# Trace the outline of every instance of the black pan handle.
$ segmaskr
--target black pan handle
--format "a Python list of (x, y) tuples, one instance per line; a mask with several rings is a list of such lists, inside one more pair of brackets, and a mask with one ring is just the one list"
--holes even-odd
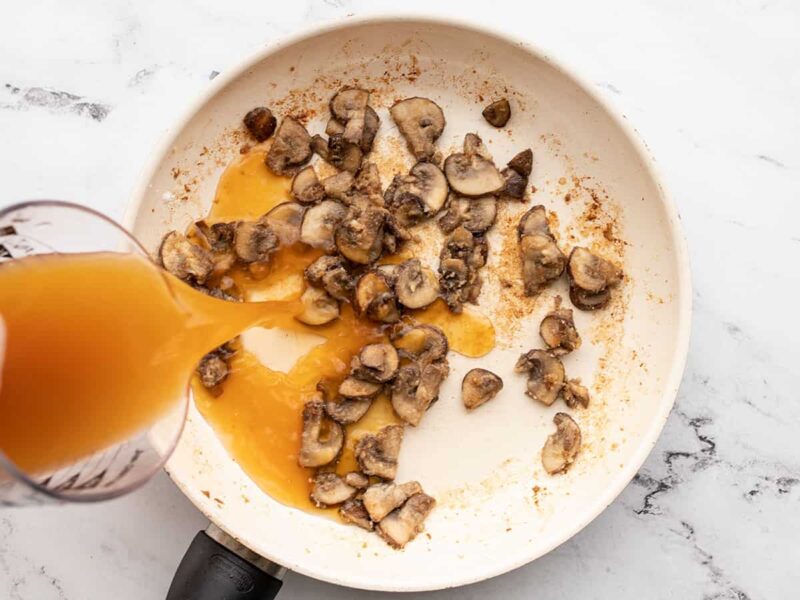
[(273, 600), (277, 595), (282, 585), (281, 577), (286, 570), (258, 556), (239, 544), (212, 524), (205, 532), (198, 532), (179, 565), (165, 600)]

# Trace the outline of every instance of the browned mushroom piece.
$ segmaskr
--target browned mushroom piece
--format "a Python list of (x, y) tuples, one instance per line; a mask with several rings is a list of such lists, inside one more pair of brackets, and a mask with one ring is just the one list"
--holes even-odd
[(439, 284), (437, 276), (431, 269), (422, 265), (418, 259), (411, 259), (404, 262), (399, 266), (395, 288), (396, 295), (400, 303), (404, 306), (411, 309), (418, 309), (427, 306), (437, 299), (439, 295)]
[(214, 388), (225, 380), (229, 374), (229, 366), (227, 361), (215, 350), (203, 356), (196, 369), (201, 383), (205, 388)]
[(581, 289), (576, 286), (570, 286), (569, 296), (571, 301), (576, 308), (586, 311), (591, 311), (601, 309), (607, 305), (611, 297), (611, 293), (609, 287), (597, 293), (591, 293)]
[(338, 397), (338, 398), (327, 400), (325, 404), (326, 411), (331, 418), (343, 425), (355, 423), (359, 421), (368, 411), (372, 404), (373, 397), (359, 398), (352, 398)]
[(269, 138), (275, 131), (277, 123), (276, 119), (270, 110), (265, 107), (256, 107), (247, 113), (243, 120), (244, 124), (251, 136), (259, 142), (263, 142)]
[(235, 232), (236, 222), (220, 222), (209, 225), (203, 220), (194, 223), (196, 231), (201, 234), (211, 251), (215, 254), (232, 252), (233, 241)]
[(493, 163), (493, 158), (491, 154), (480, 136), (475, 133), (467, 133), (464, 138), (463, 145), (463, 153), (469, 155), (475, 154)]
[(369, 202), (376, 206), (382, 207), (384, 205), (381, 180), (378, 168), (375, 163), (367, 161), (363, 163), (354, 181), (353, 188), (354, 193), (358, 194), (368, 199)]
[(423, 364), (427, 364), (445, 359), (449, 349), (447, 337), (441, 329), (433, 325), (417, 325), (412, 327), (404, 328), (394, 334), (392, 342), (401, 354), (412, 359), (416, 362)]
[(507, 166), (515, 171), (520, 175), (526, 178), (529, 177), (532, 171), (532, 163), (533, 157), (532, 150), (529, 148), (520, 152), (509, 161), (508, 160)]
[(458, 194), (468, 197), (477, 197), (499, 193), (503, 188), (505, 180), (491, 160), (484, 158), (478, 154), (455, 153), (448, 156), (444, 163), (444, 173), (451, 188)]
[(396, 374), (399, 364), (399, 357), (395, 347), (387, 343), (366, 344), (353, 360), (351, 366), (351, 373), (360, 379), (382, 383), (390, 381)]
[(339, 317), (340, 310), (337, 300), (328, 294), (325, 290), (311, 286), (308, 286), (301, 296), (300, 301), (303, 311), (299, 314), (295, 315), (295, 319), (305, 324), (313, 326), (324, 325), (334, 320)]
[(289, 246), (300, 240), (300, 230), (306, 207), (298, 202), (284, 202), (276, 206), (262, 217), (262, 222), (271, 228), (277, 236), (281, 246)]
[(390, 425), (382, 428), (375, 434), (366, 434), (355, 443), (355, 456), (362, 473), (391, 481), (395, 478), (397, 470), (397, 462), (403, 437), (403, 427), (398, 425)]
[(535, 295), (548, 283), (560, 277), (566, 267), (566, 258), (551, 237), (539, 234), (524, 235), (520, 242), (520, 252), (523, 266), (522, 271), (524, 290), (527, 295)]
[(450, 233), (460, 226), (473, 233), (484, 233), (495, 223), (497, 212), (497, 202), (495, 196), (488, 196), (472, 199), (463, 198), (451, 193), (447, 205), (447, 210), (438, 221), (440, 227), (444, 233)]
[(394, 291), (384, 276), (377, 271), (373, 270), (366, 273), (360, 277), (357, 283), (354, 298), (354, 306), (358, 312), (375, 321), (386, 323), (396, 323), (400, 317)]
[(193, 280), (200, 284), (204, 283), (214, 268), (214, 263), (210, 252), (198, 245), (194, 244), (184, 235), (176, 231), (172, 231), (164, 237), (159, 249), (159, 257), (162, 265), (169, 273), (182, 280)]
[(369, 153), (372, 149), (375, 137), (376, 137), (380, 124), (380, 119), (378, 115), (371, 106), (367, 106), (365, 112), (365, 120), (363, 134), (359, 144), (362, 151), (365, 154)]
[(444, 204), (448, 195), (448, 185), (444, 174), (435, 164), (428, 162), (419, 162), (414, 165), (406, 176), (397, 175), (387, 189), (384, 195), (385, 204), (392, 212), (401, 225), (405, 227), (414, 225), (438, 212)]
[[(327, 136), (338, 135), (344, 134), (345, 126), (333, 117), (331, 117), (326, 124), (325, 133)], [(313, 139), (312, 142), (313, 145)]]
[(568, 309), (559, 308), (547, 314), (541, 322), (539, 330), (541, 336), (551, 353), (557, 356), (563, 355), (573, 351), (580, 347), (581, 343), (581, 339), (575, 326), (573, 314), (572, 310)]
[(355, 183), (355, 178), (351, 172), (343, 171), (326, 178), (321, 181), (321, 185), (325, 196), (347, 203), (349, 199), (349, 195)]
[(510, 118), (511, 114), (510, 104), (505, 97), (486, 106), (482, 112), (482, 114), (486, 121), (495, 127), (499, 128), (505, 126)]
[(397, 484), (393, 482), (380, 483), (370, 486), (364, 493), (362, 501), (372, 521), (378, 522), (385, 518), (391, 512), (402, 505), (407, 499), (416, 494), (422, 492), (422, 487), (417, 481), (411, 481), (401, 484)]
[(390, 109), (390, 113), (400, 132), (404, 137), (411, 152), (418, 161), (429, 161), (433, 158), (436, 151), (434, 143), (441, 135), (445, 126), (445, 118), (441, 108), (430, 99), (419, 97), (413, 97), (395, 103)]
[(365, 489), (369, 486), (369, 478), (365, 475), (357, 471), (352, 471), (347, 473), (344, 477), (344, 481), (350, 486), (360, 490)]
[(516, 200), (523, 200), (527, 189), (528, 179), (520, 174), (516, 171), (510, 168), (501, 170), (501, 174), (504, 179), (504, 185), (500, 193), (501, 197), (510, 198)]
[(439, 272), (440, 276), (440, 286), (443, 298), (452, 312), (460, 313), (465, 302), (476, 302), (481, 288), (482, 283), (478, 271), (485, 263), (488, 250), (486, 239), (482, 236), (475, 236), (463, 226), (458, 226), (445, 240), (440, 256)]
[(292, 182), (291, 191), (293, 197), (299, 202), (306, 204), (314, 204), (323, 200), (325, 196), (325, 190), (319, 181), (316, 172), (312, 166), (308, 166), (297, 172)]
[[(329, 157), (328, 154), (328, 147), (329, 143), (325, 138), (317, 134), (311, 137), (310, 146), (313, 153), (317, 154), (321, 158), (327, 162)], [(331, 135), (336, 135), (334, 134), (328, 134)]]
[(360, 527), (368, 531), (372, 531), (374, 526), (361, 500), (359, 499), (353, 499), (347, 501), (339, 507), (339, 513), (341, 518), (345, 521)]
[(553, 421), (557, 428), (556, 432), (548, 437), (542, 449), (542, 463), (548, 474), (554, 474), (565, 472), (574, 462), (581, 448), (581, 434), (579, 426), (568, 414), (560, 412), (554, 416)]
[(536, 205), (524, 213), (520, 219), (517, 229), (518, 238), (521, 239), (526, 236), (531, 235), (543, 235), (547, 237), (553, 237), (549, 225), (546, 209), (541, 205)]
[(377, 530), (380, 536), (393, 547), (398, 549), (402, 548), (424, 530), (424, 521), (433, 509), (435, 505), (435, 499), (424, 493), (418, 493), (408, 499), (402, 507), (392, 512), (377, 525)]
[(343, 260), (339, 256), (323, 255), (311, 263), (305, 270), (304, 274), (307, 281), (312, 285), (323, 289), (336, 299), (342, 301), (351, 301), (355, 285), (354, 278), (348, 271)]
[(343, 445), (344, 435), (342, 427), (326, 415), (323, 402), (318, 397), (305, 404), (303, 411), (303, 428), (301, 436), (301, 447), (298, 460), (301, 467), (319, 467), (327, 464), (336, 459)]
[(383, 239), (385, 219), (385, 211), (370, 204), (355, 204), (350, 206), (345, 217), (336, 229), (334, 237), (336, 246), (340, 254), (353, 263), (365, 265), (373, 262), (380, 257), (383, 249)]
[(241, 221), (236, 224), (233, 247), (238, 258), (244, 263), (264, 262), (268, 261), (271, 254), (278, 248), (279, 242), (278, 235), (264, 219), (257, 221)]
[(384, 254), (395, 254), (405, 242), (409, 241), (412, 237), (408, 229), (401, 225), (391, 212), (385, 211), (385, 222), (383, 244)]
[(354, 375), (350, 375), (342, 381), (338, 388), (338, 392), (340, 396), (351, 399), (372, 399), (381, 391), (382, 387), (381, 383), (370, 381), (360, 379)]
[(275, 173), (279, 175), (292, 175), (298, 168), (309, 160), (312, 154), (311, 145), (311, 138), (303, 125), (291, 117), (285, 117), (279, 126), (265, 160), (266, 165)]
[(465, 406), (468, 410), (472, 410), (494, 398), (503, 387), (503, 382), (501, 378), (490, 371), (478, 367), (467, 372), (462, 381), (462, 400)]
[(565, 382), (565, 373), (563, 365), (559, 359), (548, 352), (543, 350), (535, 349), (521, 355), (515, 366), (516, 372), (528, 372), (528, 378), (526, 389), (526, 394), (538, 401), (548, 406), (552, 405), (560, 394)]
[(345, 140), (344, 135), (336, 135), (329, 136), (326, 155), (323, 158), (329, 163), (341, 171), (347, 171), (351, 173), (356, 173), (360, 168), (363, 156), (363, 153), (359, 145)]
[(580, 384), (580, 379), (571, 379), (567, 382), (562, 390), (562, 395), (568, 407), (573, 408), (580, 406), (584, 408), (588, 407), (590, 399), (589, 390), (584, 386)]
[(334, 200), (325, 200), (306, 210), (301, 226), (300, 235), (300, 241), (310, 246), (321, 249), (330, 253), (336, 250), (334, 238), (334, 232), (345, 216), (347, 209), (344, 205)]
[(449, 367), (445, 358), (428, 364), (414, 362), (401, 366), (392, 384), (391, 403), (396, 414), (407, 423), (416, 427), (421, 421), (430, 406), (438, 397), (440, 387), (449, 372)]
[(328, 507), (341, 504), (354, 497), (358, 491), (335, 473), (329, 472), (317, 473), (313, 480), (310, 498), (317, 507)]
[(356, 88), (343, 88), (330, 100), (330, 110), (333, 117), (345, 126), (342, 135), (346, 141), (356, 144), (360, 144), (364, 131), (367, 105), (370, 93), (365, 90)]
[(571, 285), (591, 294), (595, 294), (603, 291), (608, 287), (615, 285), (621, 280), (622, 274), (619, 268), (609, 261), (602, 258), (581, 247), (575, 247), (570, 254), (568, 266), (568, 272)]

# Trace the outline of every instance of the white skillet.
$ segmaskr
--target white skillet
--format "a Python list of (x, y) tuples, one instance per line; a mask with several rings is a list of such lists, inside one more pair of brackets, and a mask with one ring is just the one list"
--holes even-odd
[[(538, 453), (552, 429), (552, 415), (564, 406), (542, 407), (523, 395), (525, 379), (511, 372), (519, 352), (541, 345), (536, 329), (551, 300), (543, 300), (515, 319), (516, 334), (486, 357), (472, 361), (451, 353), (452, 374), (419, 429), (408, 429), (400, 460), (399, 480), (418, 479), (439, 501), (422, 535), (400, 552), (392, 550), (377, 536), (281, 505), (262, 492), (232, 460), (208, 424), (193, 406), (182, 438), (166, 469), (179, 487), (215, 525), (259, 555), (305, 575), (354, 588), (396, 591), (431, 590), (476, 582), (514, 569), (539, 557), (574, 535), (612, 502), (637, 471), (655, 443), (676, 396), (687, 354), (691, 307), (690, 275), (685, 244), (675, 207), (667, 197), (646, 150), (626, 121), (613, 113), (588, 85), (531, 45), (474, 26), (424, 18), (351, 19), (283, 38), (219, 76), (158, 150), (133, 195), (126, 223), (146, 248), (155, 249), (165, 230), (180, 229), (206, 212), (224, 164), (235, 157), (244, 139), (239, 128), (243, 114), (255, 105), (271, 105), (279, 117), (304, 106), (319, 109), (308, 130), (323, 133), (326, 102), (338, 86), (356, 81), (379, 90), (372, 101), (380, 106), (382, 148), (410, 164), (386, 110), (396, 98), (414, 95), (431, 97), (443, 107), (448, 124), (439, 144), (444, 150), (457, 146), (467, 130), (481, 133), (499, 164), (529, 145), (534, 150), (534, 200), (559, 214), (562, 248), (598, 239), (567, 236), (594, 188), (607, 211), (618, 211), (615, 234), (625, 241), (623, 265), (628, 278), (618, 295), (625, 308), (576, 315), (579, 330), (584, 334), (584, 347), (564, 361), (569, 374), (600, 386), (588, 411), (571, 411), (583, 429), (585, 448), (568, 474), (551, 478), (542, 471)], [(500, 373), (506, 385), (499, 397), (470, 415), (463, 410), (458, 394), (461, 375), (474, 365)], [(490, 241), (489, 278), (480, 307), (491, 314), (504, 294), (498, 264), (503, 247), (496, 235)], [(514, 113), (506, 131), (493, 130), (479, 116), (483, 106), (498, 95), (509, 95)], [(582, 186), (565, 202), (575, 176)], [(567, 297), (563, 281), (554, 290)]]

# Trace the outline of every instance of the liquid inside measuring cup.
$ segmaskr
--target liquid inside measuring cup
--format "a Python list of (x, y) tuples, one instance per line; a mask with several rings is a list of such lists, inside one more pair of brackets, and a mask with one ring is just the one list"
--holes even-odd
[(118, 253), (40, 254), (0, 265), (0, 309), (7, 328), (7, 344), (0, 388), (0, 450), (24, 472), (30, 474), (53, 471), (121, 441), (155, 423), (185, 397), (189, 378), (200, 357), (255, 323), (274, 324), (289, 308), (281, 303), (233, 304), (206, 296), (158, 269), (144, 257)]

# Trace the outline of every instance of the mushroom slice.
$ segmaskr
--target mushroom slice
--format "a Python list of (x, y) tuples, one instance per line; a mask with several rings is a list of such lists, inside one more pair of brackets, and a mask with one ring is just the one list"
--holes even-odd
[(191, 279), (202, 284), (212, 272), (214, 265), (210, 252), (192, 242), (184, 235), (176, 231), (172, 231), (163, 238), (159, 251), (159, 255), (162, 266), (170, 273), (181, 280)]
[(315, 171), (311, 165), (300, 170), (294, 177), (291, 188), (292, 196), (299, 202), (307, 204), (313, 204), (319, 202), (325, 198), (325, 190), (319, 181)]
[(215, 223), (209, 226), (204, 220), (196, 222), (194, 225), (196, 229), (202, 236), (208, 244), (212, 252), (216, 254), (223, 254), (232, 252), (233, 242), (236, 224), (235, 222), (223, 222)]
[(527, 187), (528, 182), (527, 178), (521, 175), (516, 171), (510, 168), (505, 168), (501, 173), (505, 181), (504, 186), (500, 193), (504, 197), (519, 200), (523, 200), (525, 196), (525, 192)]
[(363, 398), (342, 398), (326, 401), (325, 408), (329, 416), (336, 421), (344, 425), (355, 423), (359, 421), (367, 412), (371, 406), (373, 400), (371, 397)]
[(424, 493), (418, 493), (409, 498), (402, 507), (392, 512), (378, 524), (377, 529), (380, 536), (393, 547), (398, 549), (402, 548), (424, 530), (423, 523), (434, 507), (435, 499)]
[(239, 259), (246, 263), (263, 262), (269, 260), (269, 256), (277, 249), (279, 242), (278, 235), (264, 219), (257, 221), (241, 221), (236, 224), (233, 247), (235, 252)]
[(422, 492), (422, 487), (417, 481), (411, 481), (401, 484), (397, 484), (392, 482), (386, 483), (381, 483), (370, 486), (363, 495), (362, 501), (371, 519), (376, 522), (380, 521), (390, 513), (404, 503), (409, 498), (415, 494)]
[(536, 205), (521, 216), (517, 229), (518, 238), (521, 239), (525, 236), (530, 235), (542, 235), (553, 238), (549, 225), (546, 209), (541, 205)]
[(369, 478), (365, 475), (357, 471), (352, 471), (347, 473), (344, 477), (344, 481), (349, 485), (357, 489), (366, 489), (369, 485)]
[(399, 321), (399, 313), (394, 292), (383, 275), (376, 271), (370, 271), (361, 276), (356, 285), (354, 300), (354, 305), (357, 311), (373, 320), (386, 323), (393, 323)]
[(347, 210), (342, 204), (333, 200), (325, 200), (309, 208), (304, 215), (300, 232), (300, 241), (310, 246), (329, 252), (335, 251), (334, 232), (346, 214)]
[(372, 204), (381, 207), (384, 205), (380, 175), (377, 165), (372, 162), (364, 162), (361, 167), (354, 181), (353, 190), (369, 199)]
[(399, 357), (395, 347), (387, 343), (377, 343), (364, 346), (353, 360), (351, 367), (352, 374), (360, 379), (382, 383), (389, 381), (395, 376), (399, 365)]
[(391, 400), (394, 411), (407, 423), (413, 426), (417, 426), (432, 403), (438, 398), (439, 388), (449, 372), (449, 367), (446, 360), (442, 359), (429, 364), (410, 363), (401, 367), (392, 385), (392, 391)]
[(343, 88), (330, 100), (330, 110), (333, 116), (341, 123), (345, 125), (343, 136), (347, 141), (358, 144), (360, 143), (364, 132), (367, 105), (370, 93), (365, 90), (356, 88)]
[(472, 410), (485, 403), (495, 397), (503, 387), (503, 382), (501, 378), (490, 371), (478, 367), (467, 372), (462, 381), (462, 400), (465, 406), (468, 410)]
[(359, 145), (348, 141), (344, 138), (344, 134), (338, 135), (329, 136), (326, 155), (325, 154), (324, 159), (339, 170), (355, 173), (359, 170), (363, 157), (363, 153)]
[(510, 118), (511, 114), (510, 104), (505, 97), (486, 106), (482, 112), (482, 114), (486, 121), (496, 128), (504, 127)]
[(587, 248), (577, 247), (572, 250), (569, 258), (568, 269), (571, 284), (589, 293), (600, 293), (606, 288), (614, 285), (620, 281), (622, 275), (620, 270), (612, 263), (591, 253)]
[(322, 180), (321, 184), (325, 196), (342, 201), (347, 201), (349, 193), (353, 188), (355, 181), (353, 174), (347, 171), (343, 171)]
[(493, 162), (493, 157), (478, 134), (472, 133), (466, 133), (463, 144), (463, 153), (469, 155), (475, 154), (489, 161)]
[(301, 437), (301, 447), (298, 460), (301, 467), (317, 467), (325, 465), (336, 459), (343, 445), (344, 433), (340, 425), (326, 416), (323, 401), (316, 399), (306, 403), (303, 410), (303, 429)]
[(395, 103), (390, 109), (390, 113), (400, 132), (404, 137), (411, 152), (417, 160), (428, 161), (432, 159), (435, 153), (434, 143), (440, 136), (445, 126), (445, 118), (441, 108), (430, 99), (419, 97), (412, 97)]
[(501, 174), (490, 160), (488, 160), (477, 154), (456, 153), (448, 156), (444, 164), (444, 172), (451, 188), (460, 195), (470, 197), (478, 197), (498, 193), (503, 188), (505, 181)]
[(447, 304), (450, 311), (457, 314), (462, 312), (463, 308), (463, 303), (467, 300), (471, 271), (464, 260), (451, 258), (441, 260), (439, 268), (440, 280), (440, 285), (443, 298)]
[(333, 117), (328, 120), (325, 130), (326, 135), (330, 136), (335, 135), (339, 135), (343, 134), (345, 129), (344, 125), (334, 118)]
[(511, 159), (507, 164), (508, 167), (512, 169), (525, 178), (529, 177), (532, 171), (532, 161), (533, 157), (532, 150), (529, 148), (520, 152)]
[[(329, 158), (328, 153), (328, 146), (329, 144), (327, 140), (321, 136), (316, 133), (311, 139), (310, 144), (311, 150), (327, 162)], [(328, 134), (331, 135), (336, 135), (334, 134)]]
[(557, 428), (556, 432), (548, 437), (542, 449), (542, 465), (550, 475), (566, 471), (574, 461), (581, 448), (581, 434), (579, 426), (567, 413), (559, 412), (554, 416), (553, 421)]
[(256, 107), (247, 113), (243, 120), (245, 126), (250, 134), (259, 142), (263, 142), (272, 136), (276, 128), (277, 123), (276, 119), (270, 110), (265, 107)]
[(557, 356), (566, 354), (580, 347), (581, 343), (581, 339), (575, 326), (572, 310), (559, 308), (547, 314), (542, 321), (539, 329), (540, 335), (552, 353)]
[(205, 388), (214, 388), (225, 380), (229, 373), (229, 366), (226, 360), (217, 351), (213, 351), (203, 356), (196, 369), (201, 383)]
[(606, 306), (611, 296), (610, 289), (607, 288), (597, 293), (591, 293), (571, 284), (570, 289), (570, 299), (574, 306), (580, 310), (589, 311), (597, 310)]
[(339, 305), (336, 299), (331, 296), (324, 290), (312, 286), (308, 286), (299, 299), (304, 310), (300, 314), (295, 315), (295, 319), (308, 325), (315, 326), (322, 325), (330, 322), (339, 317)]
[(444, 359), (449, 349), (447, 337), (441, 329), (432, 325), (418, 325), (400, 331), (392, 340), (395, 347), (406, 355), (421, 363), (426, 364)]
[(267, 213), (261, 220), (272, 229), (276, 234), (281, 245), (286, 246), (292, 245), (300, 239), (300, 234), (301, 226), (306, 207), (297, 202), (284, 202), (276, 206)]
[(436, 274), (430, 269), (421, 265), (419, 259), (410, 259), (400, 265), (395, 286), (395, 292), (400, 303), (409, 309), (418, 309), (427, 306), (437, 299), (439, 294), (439, 283)]
[(355, 456), (361, 471), (365, 474), (380, 477), (384, 479), (391, 480), (395, 478), (397, 469), (397, 462), (403, 437), (403, 427), (399, 425), (390, 425), (382, 428), (375, 434), (368, 434), (360, 438), (355, 444)]
[(382, 388), (381, 384), (376, 382), (363, 380), (351, 375), (343, 380), (338, 389), (338, 394), (346, 398), (355, 399), (369, 399), (373, 398), (379, 393)]
[(568, 407), (575, 408), (580, 405), (585, 408), (589, 405), (590, 398), (588, 390), (585, 386), (581, 385), (580, 379), (571, 379), (567, 382), (562, 390), (562, 395)]
[(566, 263), (566, 258), (556, 244), (552, 237), (540, 234), (524, 235), (520, 242), (520, 250), (522, 261), (522, 274), (525, 293), (529, 295), (534, 295), (540, 291), (543, 286), (549, 282), (558, 278), (563, 273)]
[(546, 351), (535, 349), (522, 355), (515, 366), (515, 370), (519, 372), (528, 372), (528, 377), (526, 393), (534, 399), (548, 406), (553, 404), (563, 388), (565, 379), (565, 373), (563, 365), (559, 359)]
[(340, 476), (335, 473), (329, 472), (323, 472), (316, 475), (313, 480), (310, 496), (311, 499), (317, 507), (327, 507), (341, 504), (354, 497), (357, 491), (355, 488), (347, 484)]
[(365, 116), (363, 133), (359, 145), (364, 154), (369, 153), (371, 150), (380, 125), (380, 119), (377, 113), (369, 106), (367, 106), (365, 112)]
[(337, 256), (323, 255), (311, 263), (305, 270), (304, 274), (306, 279), (311, 285), (322, 288), (335, 299), (349, 302), (352, 297), (355, 285), (353, 278), (346, 268), (343, 260)]
[(266, 165), (275, 173), (279, 175), (292, 175), (297, 168), (309, 160), (312, 154), (311, 145), (311, 138), (304, 126), (291, 117), (285, 117), (279, 126), (265, 160)]
[(361, 264), (368, 264), (378, 259), (382, 253), (385, 216), (385, 210), (366, 204), (361, 206), (357, 205), (352, 205), (335, 232), (335, 241), (337, 249), (342, 256), (354, 263)]
[(391, 208), (401, 225), (406, 226), (414, 225), (426, 217), (437, 213), (443, 207), (448, 195), (448, 189), (447, 180), (443, 172), (435, 165), (429, 162), (418, 162), (410, 170), (407, 176), (396, 176), (386, 192), (384, 199), (387, 206)]
[(474, 233), (484, 233), (495, 223), (497, 212), (497, 204), (495, 196), (489, 196), (473, 199), (462, 198), (454, 194), (450, 194), (448, 202), (448, 209), (439, 220), (439, 225), (443, 232), (450, 233), (460, 226)]
[(361, 500), (359, 499), (353, 499), (347, 501), (340, 506), (339, 513), (342, 519), (348, 522), (358, 526), (368, 531), (372, 531), (374, 526)]

